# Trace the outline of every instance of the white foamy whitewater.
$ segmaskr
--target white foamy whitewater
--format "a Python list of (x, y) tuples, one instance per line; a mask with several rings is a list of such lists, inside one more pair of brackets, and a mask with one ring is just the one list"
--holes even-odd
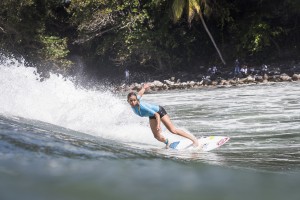
[(92, 135), (110, 139), (128, 142), (139, 142), (153, 144), (157, 143), (154, 140), (146, 121), (135, 116), (132, 112), (130, 107), (127, 103), (125, 97), (120, 98), (108, 91), (93, 89), (85, 89), (76, 85), (72, 80), (56, 74), (50, 74), (50, 78), (41, 81), (39, 76), (36, 72), (36, 68), (32, 67), (25, 67), (24, 60), (18, 60), (0, 55), (0, 89), (1, 93), (0, 100), (0, 115), (4, 115), (10, 117), (19, 117), (41, 121), (60, 126)]
[[(281, 83), (240, 87), (170, 91), (146, 94), (143, 100), (164, 106), (176, 127), (184, 128), (198, 137), (213, 135), (227, 136), (232, 139), (217, 150), (205, 153), (191, 152), (183, 152), (161, 149), (164, 145), (153, 138), (147, 118), (141, 118), (135, 115), (126, 101), (125, 96), (98, 89), (83, 89), (70, 79), (66, 79), (59, 75), (51, 74), (50, 78), (41, 81), (34, 67), (25, 67), (22, 61), (0, 56), (0, 199), (86, 199), (87, 192), (92, 197), (112, 197), (109, 199), (134, 199), (138, 196), (145, 196), (152, 200), (162, 193), (165, 200), (172, 199), (185, 195), (196, 198), (233, 200), (253, 198), (266, 200), (299, 199), (300, 167), (300, 82)], [(79, 131), (96, 137), (90, 137), (72, 130)], [(149, 191), (149, 185), (154, 186)], [(60, 128), (55, 125), (71, 129)], [(129, 148), (127, 144), (134, 144)]]
[[(165, 107), (176, 127), (183, 129), (193, 134), (197, 137), (215, 135), (231, 137), (231, 141), (218, 150), (233, 155), (237, 155), (243, 161), (245, 155), (253, 157), (253, 161), (259, 162), (267, 159), (278, 164), (279, 161), (288, 159), (292, 166), (300, 166), (298, 162), (299, 158), (300, 139), (299, 135), (300, 125), (300, 82), (282, 83), (227, 88), (194, 90), (174, 91), (146, 94), (142, 99)], [(126, 101), (126, 96), (121, 94), (113, 94), (107, 90), (91, 89), (85, 89), (77, 85), (71, 80), (60, 75), (53, 74), (42, 82), (34, 67), (25, 67), (24, 62), (2, 56), (0, 60), (0, 115), (38, 120), (95, 136), (116, 141), (116, 143), (126, 143), (142, 149), (162, 148), (164, 145), (153, 137), (147, 118), (141, 118), (135, 115)], [(162, 128), (164, 133), (171, 141), (179, 138)], [(259, 151), (260, 159), (256, 158)]]

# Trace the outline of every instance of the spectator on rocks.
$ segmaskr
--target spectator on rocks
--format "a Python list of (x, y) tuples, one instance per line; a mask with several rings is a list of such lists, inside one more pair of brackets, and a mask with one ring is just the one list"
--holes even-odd
[(234, 75), (234, 77), (237, 77), (240, 73), (240, 64), (238, 59), (236, 59), (235, 62)]
[(247, 66), (245, 65), (243, 65), (240, 71), (242, 76), (245, 77), (247, 76), (248, 72)]
[(268, 69), (267, 65), (263, 64), (261, 70), (261, 74), (263, 75), (267, 74), (268, 70)]
[(130, 74), (128, 69), (126, 69), (125, 72), (125, 84), (129, 84), (130, 82)]
[(208, 68), (207, 73), (208, 76), (211, 76), (212, 74), (212, 68)]
[(208, 71), (207, 72), (209, 76), (216, 74), (218, 70), (216, 66), (211, 67), (213, 68), (208, 68)]
[(212, 74), (216, 74), (218, 70), (216, 66), (213, 66), (212, 70)]
[(253, 67), (252, 66), (249, 70), (249, 75), (254, 75), (255, 73), (255, 68)]
[(212, 80), (216, 79), (218, 71), (217, 67), (216, 66), (212, 66), (214, 67), (209, 68), (207, 72), (207, 77), (205, 78), (210, 78)]

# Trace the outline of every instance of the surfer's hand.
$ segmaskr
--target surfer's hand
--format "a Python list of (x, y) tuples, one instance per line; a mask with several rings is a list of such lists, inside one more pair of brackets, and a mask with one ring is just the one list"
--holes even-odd
[(144, 89), (148, 89), (150, 87), (149, 83), (144, 83), (143, 86)]

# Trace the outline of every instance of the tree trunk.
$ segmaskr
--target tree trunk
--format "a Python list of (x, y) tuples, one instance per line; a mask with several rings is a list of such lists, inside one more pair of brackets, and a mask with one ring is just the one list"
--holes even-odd
[(158, 69), (159, 71), (163, 71), (164, 70), (164, 66), (160, 56), (158, 56), (157, 59), (158, 64), (159, 68)]
[(215, 42), (210, 32), (207, 27), (205, 22), (201, 13), (199, 13), (200, 18), (203, 25), (205, 29), (213, 44), (218, 53), (219, 56), (223, 64), (226, 65), (226, 63), (222, 56), (222, 55)]
[(281, 49), (277, 42), (270, 36), (271, 43), (272, 41), (276, 47), (276, 48), (278, 52), (279, 57), (281, 57)]

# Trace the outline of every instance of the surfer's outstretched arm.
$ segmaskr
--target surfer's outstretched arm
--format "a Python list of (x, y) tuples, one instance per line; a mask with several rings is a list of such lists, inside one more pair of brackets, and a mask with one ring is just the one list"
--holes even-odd
[(149, 84), (148, 83), (144, 83), (146, 84), (143, 84), (142, 88), (138, 93), (138, 94), (141, 98), (142, 96), (146, 90), (147, 89), (149, 88)]

